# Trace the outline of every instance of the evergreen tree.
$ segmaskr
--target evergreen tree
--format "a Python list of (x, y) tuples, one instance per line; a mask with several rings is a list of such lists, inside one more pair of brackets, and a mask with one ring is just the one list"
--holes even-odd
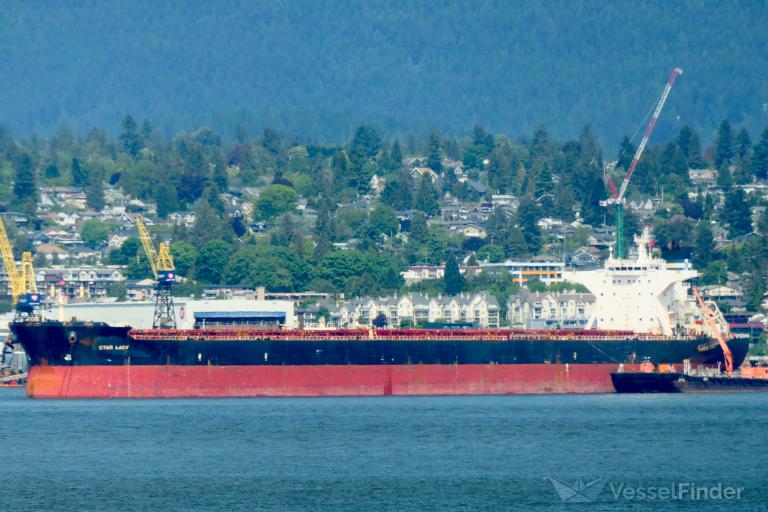
[(416, 212), (412, 218), (410, 223), (409, 236), (409, 241), (419, 245), (425, 244), (428, 240), (429, 234), (428, 226), (426, 221), (426, 217), (420, 212)]
[(217, 240), (230, 241), (232, 237), (232, 232), (230, 227), (210, 204), (208, 200), (200, 200), (195, 209), (196, 219), (189, 236), (189, 241), (196, 247), (201, 247), (210, 241)]
[(715, 145), (716, 154), (715, 155), (715, 164), (719, 169), (723, 163), (730, 164), (734, 154), (734, 138), (732, 129), (728, 120), (723, 120), (719, 128), (717, 139)]
[(72, 180), (73, 186), (81, 187), (85, 187), (88, 183), (89, 173), (87, 168), (83, 166), (78, 158), (72, 158), (71, 169)]
[(429, 156), (427, 162), (427, 167), (431, 168), (437, 175), (441, 174), (443, 168), (442, 163), (442, 154), (440, 140), (436, 133), (431, 133), (429, 141)]
[(36, 180), (36, 175), (32, 161), (29, 155), (25, 153), (21, 157), (15, 169), (15, 176), (13, 188), (13, 204), (16, 209), (29, 215), (34, 215), (37, 206), (38, 194)]
[(632, 143), (626, 134), (621, 141), (619, 154), (617, 160), (617, 168), (628, 170), (636, 150), (635, 146)]
[(85, 190), (87, 203), (89, 207), (96, 211), (100, 211), (105, 207), (104, 188), (104, 174), (102, 170), (98, 169), (94, 169), (90, 172), (88, 184)]
[(744, 158), (748, 155), (751, 150), (752, 145), (750, 136), (746, 128), (742, 127), (738, 134), (736, 138), (736, 142), (737, 154), (739, 157)]
[(478, 146), (482, 146), (484, 149), (484, 155), (486, 155), (492, 151), (495, 144), (493, 136), (487, 132), (483, 126), (478, 124), (473, 127), (472, 131), (472, 135), (473, 145)]
[(212, 180), (220, 192), (227, 192), (228, 188), (228, 181), (229, 179), (227, 173), (226, 168), (223, 161), (217, 161), (213, 167), (213, 171)]
[(527, 255), (534, 251), (529, 250), (525, 235), (519, 226), (514, 225), (509, 227), (507, 237), (504, 244), (505, 256), (512, 258), (519, 258)]
[(401, 146), (398, 140), (395, 140), (392, 145), (390, 153), (390, 158), (393, 166), (394, 166), (392, 170), (396, 170), (403, 166), (403, 154)]
[(411, 188), (410, 181), (404, 173), (402, 175), (394, 178), (388, 179), (380, 196), (381, 202), (391, 207), (396, 210), (405, 210), (411, 208), (413, 201), (413, 196)]
[(456, 258), (452, 254), (448, 256), (445, 264), (444, 279), (444, 290), (447, 295), (452, 296), (459, 294), (464, 290), (465, 284), (464, 278), (461, 274)]
[(540, 126), (534, 131), (529, 150), (529, 166), (538, 158), (548, 153), (549, 137), (547, 129), (543, 126)]
[(529, 195), (523, 198), (520, 202), (517, 213), (518, 223), (524, 235), (528, 250), (536, 255), (541, 247), (541, 233), (538, 225), (538, 221), (541, 217), (541, 210), (533, 197)]
[(425, 174), (421, 178), (417, 192), (414, 201), (414, 208), (424, 212), (425, 215), (429, 216), (433, 216), (440, 213), (439, 202), (439, 194), (430, 177)]
[(315, 252), (315, 259), (319, 262), (332, 248), (332, 241), (335, 236), (335, 227), (333, 223), (333, 218), (331, 214), (331, 205), (329, 200), (323, 199), (320, 204), (314, 230), (316, 243)]
[(683, 152), (676, 144), (670, 142), (666, 144), (661, 152), (659, 159), (660, 170), (663, 176), (676, 175), (681, 177), (686, 184), (689, 182), (688, 168), (688, 164), (685, 156)]
[(158, 180), (154, 190), (154, 198), (156, 202), (157, 214), (161, 219), (165, 219), (171, 213), (175, 211), (179, 208), (179, 203), (176, 189), (165, 175)]
[(135, 159), (142, 148), (142, 140), (138, 130), (138, 126), (134, 118), (129, 113), (123, 120), (121, 124), (121, 129), (122, 131), (119, 137), (122, 149), (132, 157)]
[(262, 136), (261, 144), (264, 149), (272, 156), (277, 156), (280, 151), (282, 143), (280, 135), (274, 128), (269, 127), (265, 127), (263, 131)]
[(698, 135), (687, 125), (682, 127), (677, 138), (677, 145), (682, 151), (686, 159), (689, 168), (697, 169), (706, 167), (706, 162), (702, 159), (700, 141)]
[(760, 179), (764, 179), (768, 178), (768, 126), (762, 133), (758, 142), (755, 146), (752, 158), (752, 169), (755, 175)]
[(715, 247), (712, 230), (709, 222), (702, 220), (696, 225), (693, 256), (697, 265), (701, 268), (705, 268), (713, 258), (713, 254)]
[(208, 182), (210, 172), (203, 148), (198, 143), (193, 143), (188, 146), (183, 159), (183, 166), (180, 177), (178, 189), (178, 195), (181, 200), (187, 203), (193, 203), (202, 196)]
[(721, 215), (723, 220), (729, 224), (729, 234), (732, 237), (746, 234), (752, 232), (751, 210), (742, 189), (736, 188), (727, 194), (725, 204)]
[(727, 163), (724, 162), (718, 170), (717, 179), (716, 181), (719, 188), (726, 192), (730, 191), (733, 185), (733, 178), (729, 169)]
[(50, 163), (46, 168), (44, 172), (45, 178), (48, 179), (52, 179), (56, 178), (60, 176), (60, 170), (58, 166), (54, 163)]
[(515, 188), (516, 172), (520, 164), (511, 146), (506, 143), (501, 143), (489, 154), (487, 170), (488, 183), (491, 189), (503, 193), (509, 193), (513, 192)]

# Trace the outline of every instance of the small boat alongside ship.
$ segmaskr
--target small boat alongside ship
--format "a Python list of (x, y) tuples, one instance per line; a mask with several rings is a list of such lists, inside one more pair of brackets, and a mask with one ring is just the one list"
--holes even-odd
[[(702, 366), (716, 367), (726, 359), (722, 347), (692, 296), (686, 281), (698, 275), (687, 262), (673, 264), (652, 256), (650, 235), (647, 229), (636, 239), (637, 249), (634, 258), (608, 258), (603, 268), (570, 273), (564, 278), (584, 285), (598, 298), (593, 313), (585, 330), (442, 329), (377, 329), (317, 330), (267, 327), (257, 321), (261, 312), (242, 307), (237, 311), (222, 311), (225, 301), (219, 301), (218, 311), (186, 311), (190, 327), (178, 329), (142, 329), (99, 322), (55, 321), (33, 316), (13, 323), (10, 343), (22, 345), (29, 356), (28, 396), (40, 398), (328, 396), (429, 395), (545, 393), (606, 393), (615, 391), (611, 373), (622, 363), (628, 372), (638, 370), (645, 359), (662, 362), (679, 372), (686, 360)], [(730, 338), (731, 358), (739, 364), (746, 357), (749, 341), (744, 338)], [(719, 330), (725, 332), (727, 325), (718, 313)]]
[(700, 368), (692, 369), (690, 364), (685, 364), (682, 373), (665, 367), (658, 368), (651, 363), (645, 366), (641, 365), (640, 371), (626, 371), (623, 367), (611, 374), (612, 382), (617, 393), (681, 393), (704, 392), (743, 392), (768, 391), (768, 367), (762, 366), (744, 366), (737, 371), (731, 373), (725, 372), (718, 368)]

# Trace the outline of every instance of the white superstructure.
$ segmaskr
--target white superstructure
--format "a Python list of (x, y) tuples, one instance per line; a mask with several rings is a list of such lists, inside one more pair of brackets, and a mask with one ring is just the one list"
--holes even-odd
[(636, 253), (635, 258), (619, 259), (612, 256), (606, 260), (604, 268), (590, 271), (571, 271), (563, 273), (566, 280), (582, 284), (595, 296), (596, 302), (586, 326), (587, 329), (613, 330), (627, 330), (643, 333), (667, 335), (698, 332), (705, 332), (706, 328), (701, 320), (701, 312), (694, 300), (689, 294), (688, 280), (697, 277), (698, 273), (687, 260), (682, 263), (669, 263), (651, 254), (652, 243), (649, 228), (645, 227), (641, 236), (635, 237)]

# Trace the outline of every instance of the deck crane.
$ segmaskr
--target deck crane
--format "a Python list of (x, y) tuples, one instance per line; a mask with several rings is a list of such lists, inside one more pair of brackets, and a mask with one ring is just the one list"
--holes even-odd
[(682, 69), (676, 67), (672, 72), (664, 89), (657, 103), (652, 116), (646, 128), (640, 143), (631, 162), (629, 169), (626, 173), (619, 189), (614, 184), (607, 172), (604, 175), (604, 179), (609, 189), (611, 197), (600, 203), (604, 206), (616, 205), (616, 258), (625, 258), (624, 247), (624, 217), (623, 212), (626, 192), (630, 181), (633, 175), (665, 103), (677, 77), (682, 74)]
[(150, 264), (156, 283), (156, 297), (153, 324), (153, 328), (161, 328), (176, 329), (176, 324), (172, 290), (172, 285), (175, 281), (176, 272), (169, 244), (161, 242), (159, 246), (159, 253), (155, 248), (151, 238), (141, 217), (137, 216), (136, 221), (139, 237)]
[(8, 278), (12, 299), (16, 312), (16, 320), (31, 316), (41, 304), (42, 296), (38, 291), (31, 252), (23, 252), (20, 268), (17, 267), (5, 226), (0, 216), (0, 251)]

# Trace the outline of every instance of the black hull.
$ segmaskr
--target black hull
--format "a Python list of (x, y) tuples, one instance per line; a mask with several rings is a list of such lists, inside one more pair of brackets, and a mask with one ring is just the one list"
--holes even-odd
[(617, 393), (701, 393), (724, 392), (749, 392), (768, 391), (768, 379), (752, 378), (736, 376), (718, 375), (714, 376), (688, 375), (674, 372), (666, 373), (652, 372), (648, 373), (638, 372), (628, 372), (624, 373), (612, 373), (611, 378)]
[[(102, 323), (78, 323), (41, 322), (12, 324), (13, 337), (23, 345), (32, 365), (70, 366), (169, 365), (187, 366), (206, 365), (300, 366), (331, 365), (361, 365), (365, 366), (422, 364), (427, 365), (520, 364), (637, 364), (648, 358), (655, 363), (680, 364), (687, 358), (695, 365), (716, 365), (723, 362), (723, 353), (717, 344), (705, 339), (598, 339), (573, 337), (558, 339), (455, 339), (439, 336), (434, 339), (332, 339), (320, 340), (290, 339), (191, 339), (187, 340), (133, 339), (127, 327), (115, 327)], [(730, 345), (737, 366), (744, 360), (748, 349), (747, 340), (731, 340)]]

